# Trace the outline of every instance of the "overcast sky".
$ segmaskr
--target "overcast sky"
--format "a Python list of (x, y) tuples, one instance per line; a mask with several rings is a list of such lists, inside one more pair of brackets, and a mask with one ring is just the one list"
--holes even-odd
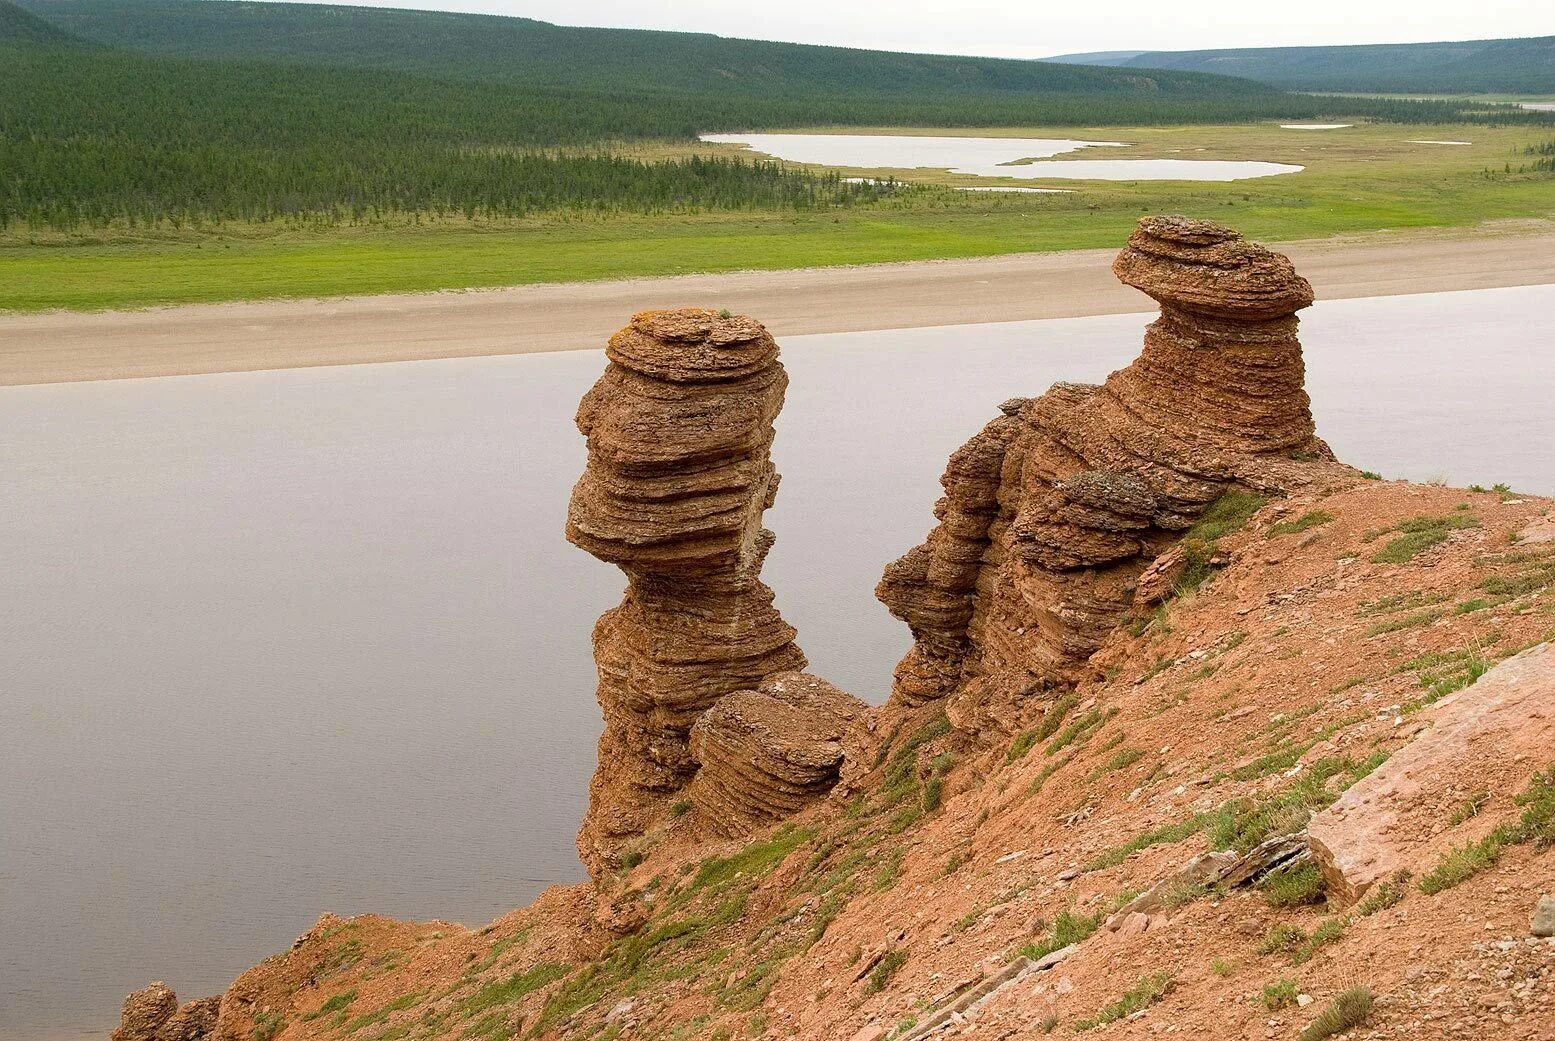
[(520, 15), (562, 24), (686, 30), (741, 37), (910, 51), (1032, 58), (1075, 51), (1134, 50), (1449, 40), (1555, 34), (1555, 4), (1548, 0), (1125, 0), (853, 0), (596, 0), (328, 0), (337, 3)]

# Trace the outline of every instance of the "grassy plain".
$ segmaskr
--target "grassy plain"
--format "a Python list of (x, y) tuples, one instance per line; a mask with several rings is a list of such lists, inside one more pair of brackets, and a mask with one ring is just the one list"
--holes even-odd
[[(806, 213), (737, 212), (624, 215), (572, 212), (504, 221), (426, 218), (355, 226), (230, 225), (158, 230), (115, 228), (76, 233), (14, 230), (0, 236), (0, 310), (101, 309), (226, 300), (371, 294), (751, 269), (778, 269), (1116, 246), (1142, 212), (1179, 212), (1223, 220), (1260, 239), (1276, 241), (1387, 229), (1469, 226), (1489, 221), (1555, 217), (1555, 176), (1515, 173), (1523, 148), (1551, 138), (1546, 128), (1369, 124), (1333, 131), (1286, 130), (1269, 126), (1057, 127), (932, 131), (873, 128), (878, 132), (1054, 137), (1131, 142), (1133, 148), (1106, 150), (1105, 158), (1253, 159), (1301, 164), (1301, 173), (1227, 183), (992, 180), (924, 170), (896, 172), (923, 186), (877, 204)], [(621, 150), (651, 157), (736, 151), (735, 146), (641, 143)], [(945, 188), (975, 183), (1074, 188), (1074, 194), (954, 192)], [(1470, 145), (1418, 144), (1430, 140), (1471, 141)], [(879, 176), (880, 170), (846, 170), (850, 174)]]

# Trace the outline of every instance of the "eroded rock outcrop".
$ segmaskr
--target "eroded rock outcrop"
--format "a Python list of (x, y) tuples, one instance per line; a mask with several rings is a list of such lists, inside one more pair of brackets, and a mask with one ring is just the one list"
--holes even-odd
[(174, 991), (163, 982), (157, 981), (128, 996), (123, 1005), (120, 1024), (111, 1035), (110, 1041), (200, 1041), (211, 1034), (217, 1022), (220, 998), (214, 997), (197, 1000), (180, 1006)]
[(789, 672), (769, 679), (759, 690), (737, 692), (721, 699), (698, 719), (691, 732), (691, 753), (701, 767), (687, 793), (711, 831), (731, 836), (790, 815), (835, 787), (849, 742), (865, 719), (868, 706), (816, 676)]
[(578, 848), (592, 872), (615, 861), (623, 845), (646, 830), (697, 772), (689, 735), (698, 719), (726, 695), (757, 690), (772, 676), (801, 670), (807, 662), (759, 575), (774, 536), (762, 526), (762, 514), (774, 501), (779, 478), (769, 457), (787, 382), (774, 340), (758, 322), (704, 309), (640, 313), (608, 342), (609, 368), (582, 401), (576, 422), (588, 441), (589, 466), (572, 493), (566, 537), (593, 555), (621, 567), (629, 582), (623, 603), (600, 618), (593, 636), (605, 728)]
[(1133, 601), (1141, 573), (1223, 493), (1235, 489), (1279, 494), (1342, 470), (1313, 432), (1295, 313), (1312, 302), (1312, 289), (1285, 258), (1218, 224), (1178, 217), (1142, 219), (1113, 268), (1119, 278), (1157, 299), (1162, 315), (1148, 328), (1141, 357), (1100, 386), (1060, 383), (1038, 398), (1006, 401), (1000, 415), (953, 455), (942, 479), (945, 494), (934, 510), (939, 523), (926, 541), (887, 568), (876, 595), (912, 628), (916, 644), (897, 668), (894, 698), (915, 705), (960, 691), (973, 703), (1073, 682)]
[(1330, 900), (1342, 905), (1359, 900), (1374, 885), (1404, 872), (1418, 875), (1435, 864), (1450, 847), (1483, 838), (1495, 816), (1479, 804), (1473, 813), (1444, 827), (1478, 793), (1511, 804), (1513, 793), (1524, 791), (1535, 772), (1547, 768), (1555, 757), (1555, 645), (1544, 643), (1502, 661), (1469, 686), (1421, 712), (1430, 729), (1393, 754), (1387, 762), (1353, 786), (1311, 822), (1307, 835)]

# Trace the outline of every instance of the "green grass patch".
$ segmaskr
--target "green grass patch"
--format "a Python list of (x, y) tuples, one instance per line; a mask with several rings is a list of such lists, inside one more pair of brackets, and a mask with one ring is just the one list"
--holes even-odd
[(1121, 749), (1093, 770), (1087, 779), (1093, 781), (1103, 776), (1128, 768), (1141, 760), (1146, 754), (1142, 749)]
[(1375, 885), (1356, 908), (1356, 916), (1364, 918), (1394, 906), (1403, 900), (1405, 893), (1403, 886), (1392, 881), (1384, 881)]
[(1420, 553), (1445, 541), (1452, 531), (1480, 527), (1476, 518), (1466, 513), (1458, 513), (1450, 515), (1434, 517), (1424, 516), (1405, 521), (1390, 528), (1369, 533), (1368, 540), (1393, 532), (1400, 533), (1370, 558), (1375, 563), (1409, 563)]
[(1334, 521), (1333, 515), (1321, 510), (1307, 512), (1294, 521), (1276, 523), (1270, 527), (1270, 536), (1275, 536), (1299, 533)]
[[(1331, 804), (1342, 791), (1365, 776), (1386, 760), (1386, 754), (1379, 752), (1359, 763), (1346, 757), (1326, 757), (1311, 764), (1291, 787), (1256, 798), (1232, 800), (1201, 819), (1212, 846), (1217, 849), (1232, 849), (1244, 854), (1270, 837), (1293, 833), (1304, 828), (1314, 812)], [(1335, 789), (1329, 782), (1336, 777), (1342, 777), (1344, 782)]]
[(1096, 709), (1092, 709), (1061, 730), (1045, 747), (1044, 754), (1050, 756), (1072, 745), (1083, 744), (1115, 713)]
[(779, 828), (771, 838), (750, 843), (743, 849), (729, 857), (712, 857), (703, 861), (689, 887), (690, 891), (722, 887), (738, 878), (742, 881), (753, 881), (766, 876), (786, 859), (792, 852), (812, 839), (816, 833), (815, 829), (796, 827), (790, 824)]
[(1271, 927), (1257, 948), (1259, 953), (1265, 955), (1281, 953), (1291, 953), (1300, 947), (1307, 939), (1307, 933), (1299, 927), (1288, 923), (1280, 923)]
[(891, 979), (907, 961), (908, 955), (906, 949), (896, 948), (887, 952), (870, 972), (865, 990), (867, 994), (879, 993), (887, 987)]
[(345, 1027), (345, 1033), (356, 1033), (364, 1028), (386, 1020), (392, 1014), (415, 1006), (425, 1000), (431, 991), (424, 989), (405, 994), (368, 1013), (358, 1016), (348, 1022)]
[(1335, 917), (1324, 920), (1291, 954), (1292, 965), (1300, 965), (1310, 960), (1322, 949), (1338, 941), (1342, 936), (1349, 923), (1348, 917)]
[(1184, 538), (1211, 543), (1242, 528), (1253, 515), (1266, 504), (1267, 500), (1260, 494), (1231, 489), (1223, 494), (1208, 506), (1195, 524), (1185, 533)]
[(1500, 826), (1480, 840), (1455, 847), (1428, 873), (1420, 879), (1419, 888), (1427, 894), (1435, 894), (1460, 884), (1496, 864), (1507, 847), (1532, 843), (1539, 850), (1555, 845), (1555, 762), (1546, 771), (1535, 775), (1526, 789), (1515, 797), (1516, 804), (1524, 808), (1518, 820)]
[(354, 988), (347, 991), (333, 996), (328, 999), (317, 1009), (301, 1017), (304, 1021), (310, 1021), (332, 1013), (341, 1012), (348, 1009), (357, 996), (358, 991)]
[(463, 1015), (472, 1015), (498, 1006), (511, 1004), (521, 1000), (537, 990), (568, 975), (572, 970), (571, 966), (564, 964), (542, 963), (522, 972), (513, 973), (508, 978), (485, 985), (465, 1002), (461, 1011)]
[(1082, 942), (1095, 933), (1105, 919), (1108, 912), (1103, 911), (1090, 915), (1077, 915), (1066, 909), (1057, 915), (1051, 928), (1043, 938), (1021, 948), (1018, 953), (1034, 961), (1065, 947)]
[(1207, 817), (1201, 815), (1173, 824), (1166, 825), (1143, 833), (1121, 845), (1098, 855), (1084, 866), (1087, 871), (1101, 870), (1121, 863), (1134, 853), (1162, 844), (1174, 844), (1195, 836), (1203, 829)]
[(1377, 624), (1369, 628), (1365, 635), (1370, 637), (1413, 628), (1421, 627), (1431, 624), (1444, 616), (1445, 612), (1440, 610), (1432, 610), (1411, 615), (1399, 616)]
[(1322, 875), (1317, 865), (1311, 862), (1281, 869), (1272, 873), (1261, 882), (1259, 887), (1269, 905), (1278, 908), (1286, 908), (1312, 905), (1324, 902), (1326, 897)]
[(1267, 985), (1262, 989), (1262, 1002), (1265, 1008), (1271, 1011), (1275, 1011), (1294, 1004), (1298, 995), (1298, 986), (1293, 980), (1283, 979)]
[(1159, 1001), (1168, 993), (1173, 983), (1172, 975), (1163, 971), (1145, 977), (1118, 999), (1104, 1008), (1094, 1017), (1078, 1022), (1075, 1027), (1077, 1032), (1083, 1032), (1115, 1022), (1147, 1008)]

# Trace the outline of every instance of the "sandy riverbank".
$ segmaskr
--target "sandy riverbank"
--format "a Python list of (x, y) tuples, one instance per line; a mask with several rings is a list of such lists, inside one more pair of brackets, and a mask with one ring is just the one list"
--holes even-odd
[[(777, 335), (954, 325), (1154, 310), (1149, 299), (1118, 282), (1109, 271), (1115, 249), (854, 267), (720, 274), (412, 295), (203, 305), (137, 311), (0, 316), (0, 386), (597, 348), (637, 310), (695, 304), (758, 316)], [(1279, 244), (1315, 286), (1320, 300), (1555, 283), (1555, 227), (1542, 223), (1475, 233), (1403, 232)]]

